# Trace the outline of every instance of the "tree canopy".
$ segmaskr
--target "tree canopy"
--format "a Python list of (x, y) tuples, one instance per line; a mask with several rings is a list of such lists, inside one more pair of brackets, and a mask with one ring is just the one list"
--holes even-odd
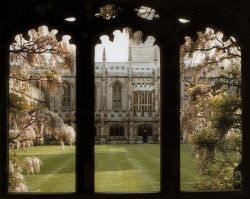
[[(210, 176), (213, 180), (208, 183), (200, 183), (199, 188), (203, 187), (205, 189), (225, 189), (234, 188), (235, 182), (240, 180), (233, 177), (236, 170), (241, 163), (241, 157), (236, 160), (232, 160), (226, 155), (232, 151), (241, 155), (241, 143), (242, 145), (241, 134), (241, 98), (240, 94), (241, 90), (241, 55), (240, 48), (237, 44), (236, 40), (232, 37), (225, 39), (222, 32), (216, 31), (208, 27), (204, 32), (197, 32), (198, 37), (196, 41), (192, 41), (190, 37), (186, 37), (184, 45), (181, 45), (180, 52), (181, 78), (183, 82), (183, 87), (185, 99), (183, 103), (181, 123), (185, 141), (194, 144), (194, 152), (198, 158), (200, 170), (203, 175)], [(228, 167), (230, 172), (220, 172), (219, 168), (214, 166), (216, 162)], [(218, 151), (222, 152), (225, 158), (223, 161), (214, 156)], [(231, 180), (223, 181), (224, 178), (216, 178), (221, 175)], [(218, 183), (222, 183), (224, 186), (217, 186)]]

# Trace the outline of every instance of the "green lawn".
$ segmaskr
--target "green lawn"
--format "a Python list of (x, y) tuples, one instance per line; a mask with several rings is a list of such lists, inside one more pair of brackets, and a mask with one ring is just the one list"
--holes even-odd
[(193, 184), (197, 179), (199, 177), (198, 168), (198, 160), (194, 157), (191, 156), (192, 150), (192, 149), (191, 145), (186, 144), (182, 144), (181, 146), (180, 161), (180, 174), (181, 178), (180, 183), (180, 187), (181, 191), (194, 191)]
[(30, 156), (34, 155), (40, 158), (42, 162), (41, 173), (32, 176), (30, 175), (25, 175), (25, 183), (27, 184), (29, 192), (37, 192), (35, 191), (44, 192), (74, 192), (75, 190), (75, 146), (65, 146), (65, 150), (64, 152), (60, 146), (38, 146), (40, 147), (35, 147), (16, 150), (17, 154), (25, 156)]
[(151, 144), (121, 145), (96, 145), (95, 150), (95, 191), (98, 192), (160, 192), (160, 145)]
[[(160, 145), (150, 144), (141, 144), (117, 145), (95, 145), (95, 192), (159, 192), (160, 188)], [(36, 147), (15, 150), (16, 153), (23, 156), (38, 156), (42, 161), (41, 172), (33, 176), (29, 175), (25, 175), (25, 182), (28, 186), (30, 192), (40, 191), (41, 192), (75, 192), (75, 146), (65, 146), (65, 151), (62, 150), (60, 146), (40, 146)], [(191, 157), (191, 145), (183, 144), (181, 146), (181, 191), (194, 191), (193, 184), (196, 180), (198, 176), (197, 160), (193, 157)]]
[[(192, 145), (188, 144), (182, 144), (181, 146), (180, 157), (180, 161), (181, 165), (180, 166), (181, 182), (180, 187), (181, 191), (187, 191), (185, 192), (192, 191), (201, 191), (199, 190), (194, 188), (194, 183), (200, 182), (198, 180), (198, 179), (202, 179), (202, 175), (199, 175), (198, 162), (197, 158), (191, 156), (192, 152)], [(228, 158), (232, 161), (236, 161), (235, 162), (239, 161), (240, 156), (234, 152), (230, 152), (232, 153), (227, 153)], [(225, 160), (225, 156), (220, 152), (216, 152), (215, 155), (215, 159), (218, 160), (224, 161)]]

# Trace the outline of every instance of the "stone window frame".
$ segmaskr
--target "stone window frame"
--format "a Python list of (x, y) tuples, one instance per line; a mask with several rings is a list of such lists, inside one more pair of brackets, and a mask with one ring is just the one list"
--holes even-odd
[(62, 101), (61, 101), (63, 109), (64, 111), (64, 109), (69, 110), (73, 107), (71, 107), (72, 105), (72, 86), (66, 79), (64, 82), (63, 80), (62, 91)]
[[(136, 115), (137, 111), (139, 114), (140, 112), (144, 114), (144, 112), (148, 112), (149, 116), (151, 114), (154, 109), (155, 106), (154, 95), (153, 91), (142, 91), (138, 90), (133, 92), (133, 100), (134, 98), (133, 104), (134, 110), (133, 110)], [(146, 87), (146, 85), (143, 86)], [(144, 99), (145, 97), (145, 101)]]
[[(76, 38), (75, 43), (83, 43), (87, 50), (79, 45), (77, 51), (84, 59), (77, 58), (78, 64), (85, 67), (79, 67), (77, 73), (77, 85), (81, 85), (81, 89), (77, 86), (78, 91), (84, 90), (85, 97), (78, 92), (77, 109), (76, 117), (78, 118), (77, 125), (77, 131), (94, 130), (94, 104), (93, 100), (94, 94), (93, 68), (89, 67), (92, 63), (91, 59), (93, 55), (93, 44), (96, 40), (98, 34), (95, 35), (95, 39), (88, 35), (94, 35), (93, 31), (100, 33), (120, 27), (125, 24), (134, 28), (139, 25), (141, 29), (145, 28), (146, 33), (154, 32), (162, 50), (161, 55), (161, 61), (165, 67), (161, 67), (161, 73), (165, 77), (161, 77), (162, 99), (162, 110), (170, 115), (162, 113), (161, 116), (161, 140), (165, 142), (161, 147), (161, 193), (132, 194), (94, 194), (93, 167), (94, 160), (93, 157), (93, 135), (87, 132), (84, 134), (78, 134), (77, 149), (77, 157), (79, 157), (76, 167), (77, 175), (76, 194), (64, 194), (60, 193), (56, 194), (7, 194), (7, 156), (6, 152), (7, 146), (7, 125), (0, 125), (0, 180), (0, 199), (11, 198), (12, 199), (49, 198), (57, 199), (66, 198), (84, 198), (88, 199), (97, 198), (117, 198), (121, 199), (130, 198), (137, 198), (144, 199), (149, 198), (208, 199), (215, 197), (231, 199), (247, 199), (250, 195), (250, 163), (249, 156), (250, 148), (247, 144), (243, 145), (244, 171), (244, 184), (243, 193), (239, 192), (208, 192), (190, 193), (180, 192), (179, 181), (180, 164), (179, 159), (179, 104), (179, 93), (178, 46), (183, 44), (183, 36), (192, 34), (195, 38), (196, 31), (203, 30), (205, 26), (210, 25), (217, 27), (229, 34), (235, 33), (240, 40), (240, 45), (242, 48), (242, 81), (243, 116), (243, 138), (245, 143), (250, 143), (250, 136), (247, 132), (250, 127), (250, 118), (246, 116), (250, 111), (250, 104), (249, 106), (250, 97), (248, 94), (250, 82), (249, 71), (248, 67), (250, 60), (250, 45), (248, 39), (249, 27), (248, 23), (250, 18), (248, 9), (249, 5), (247, 1), (241, 1), (237, 2), (232, 0), (217, 1), (213, 0), (202, 4), (195, 0), (183, 1), (185, 0), (165, 1), (156, 1), (145, 0), (144, 3), (154, 8), (161, 13), (158, 21), (146, 22), (140, 19), (134, 18), (132, 12), (128, 12), (133, 16), (129, 16), (124, 12), (112, 21), (103, 22), (100, 18), (94, 20), (92, 14), (106, 3), (100, 0), (93, 1), (87, 0), (83, 3), (79, 0), (74, 2), (65, 0), (58, 0), (50, 1), (46, 4), (36, 1), (26, 0), (17, 6), (11, 1), (1, 8), (4, 17), (0, 19), (6, 31), (0, 31), (0, 54), (1, 56), (0, 63), (3, 67), (0, 79), (0, 83), (2, 90), (0, 97), (0, 122), (7, 124), (7, 116), (8, 90), (8, 82), (6, 81), (8, 74), (8, 46), (12, 36), (17, 33), (45, 22), (51, 25), (59, 28), (65, 26), (71, 30), (69, 22), (61, 22), (59, 16), (63, 18), (63, 14), (73, 14), (80, 10), (77, 14), (78, 19), (81, 18), (86, 25), (85, 32), (81, 32), (81, 37)], [(122, 5), (122, 9), (129, 11), (142, 3), (136, 0), (113, 1)], [(170, 31), (181, 40), (173, 42), (173, 38), (161, 36), (162, 28), (156, 33), (158, 25), (154, 24), (158, 24)], [(191, 23), (187, 24), (177, 25), (178, 21), (178, 17), (183, 17), (186, 16), (191, 19)], [(88, 121), (80, 125), (79, 122), (79, 118), (83, 121)], [(93, 23), (88, 20), (93, 20), (97, 25), (93, 27)], [(27, 20), (31, 16), (35, 17), (31, 21)], [(149, 29), (147, 24), (151, 24), (153, 28)], [(4, 16), (5, 13), (10, 11), (9, 15)], [(23, 12), (24, 9), (30, 12)], [(82, 31), (81, 27), (76, 27)], [(166, 23), (162, 20), (167, 19)], [(82, 7), (80, 9), (79, 2)]]

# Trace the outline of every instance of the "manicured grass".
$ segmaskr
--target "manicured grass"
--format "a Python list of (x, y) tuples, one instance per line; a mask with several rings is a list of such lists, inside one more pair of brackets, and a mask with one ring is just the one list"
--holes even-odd
[(95, 191), (98, 192), (160, 192), (160, 145), (150, 144), (142, 144), (120, 145), (95, 145)]
[(180, 187), (181, 191), (193, 191), (195, 190), (193, 186), (199, 176), (198, 167), (198, 160), (194, 157), (191, 156), (192, 152), (192, 146), (188, 144), (182, 144), (180, 150), (181, 150), (180, 157)]
[[(95, 145), (95, 192), (159, 192), (160, 188), (160, 145), (152, 144), (135, 144), (113, 145)], [(15, 150), (16, 153), (21, 156), (36, 156), (40, 158), (42, 162), (41, 173), (34, 175), (25, 175), (25, 182), (28, 186), (30, 192), (75, 192), (75, 146), (65, 146), (65, 150), (64, 152), (60, 146), (41, 146)], [(192, 146), (187, 144), (181, 144), (180, 164), (181, 162), (180, 169), (181, 178), (180, 183), (181, 191), (199, 191), (194, 189), (193, 185), (199, 177), (198, 166), (198, 162), (196, 158), (191, 156), (192, 150)], [(232, 158), (238, 159), (237, 154), (228, 154)], [(221, 154), (217, 152), (216, 157), (219, 158), (223, 158)]]
[[(96, 145), (95, 150), (95, 156), (96, 162), (95, 166), (96, 172), (96, 179), (95, 192), (158, 192), (160, 189), (160, 150), (159, 152), (160, 145), (143, 144), (143, 145), (138, 144), (136, 145)], [(33, 176), (29, 175), (25, 175), (25, 182), (27, 185), (30, 192), (75, 192), (75, 146), (65, 146), (65, 151), (62, 150), (60, 146), (40, 146), (38, 147), (27, 148), (15, 150), (16, 153), (21, 156), (36, 156), (40, 158), (42, 162), (41, 172)]]
[(33, 192), (74, 192), (75, 190), (75, 146), (65, 146), (65, 150), (64, 152), (60, 146), (41, 146), (37, 147), (27, 148), (16, 150), (15, 151), (18, 155), (27, 156), (35, 156), (40, 158), (42, 162), (41, 171), (39, 174), (33, 175), (25, 175), (25, 182), (28, 187), (28, 191)]

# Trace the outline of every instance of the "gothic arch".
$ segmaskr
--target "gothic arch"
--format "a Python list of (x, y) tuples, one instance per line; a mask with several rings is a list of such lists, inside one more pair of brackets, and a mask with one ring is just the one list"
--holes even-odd
[(126, 84), (122, 81), (117, 79), (118, 80), (114, 80), (111, 84), (110, 82), (110, 87), (114, 87), (112, 86), (117, 83), (121, 84), (122, 88), (124, 88), (124, 84)]

